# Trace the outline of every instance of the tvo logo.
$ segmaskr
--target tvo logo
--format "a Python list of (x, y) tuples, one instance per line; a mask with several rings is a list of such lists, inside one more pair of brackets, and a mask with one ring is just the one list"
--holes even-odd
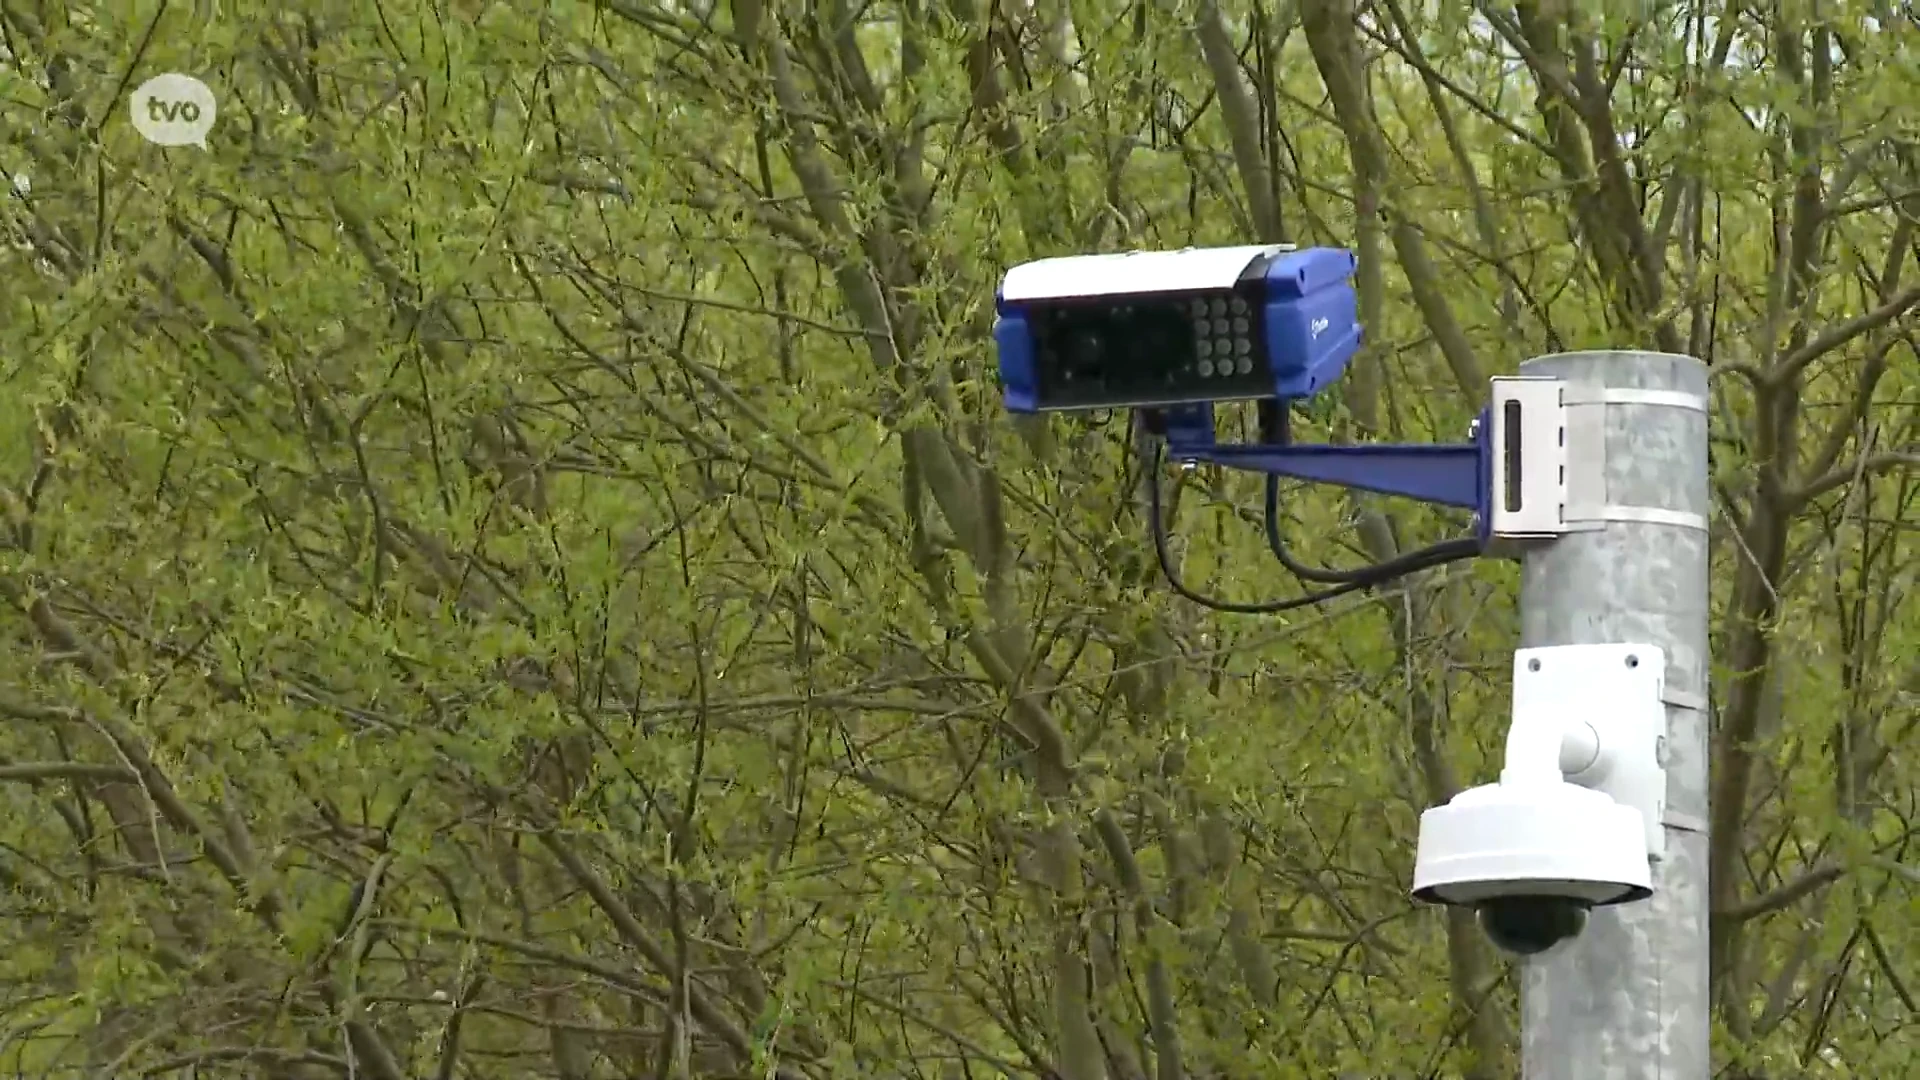
[(147, 100), (147, 114), (150, 123), (158, 124), (169, 123), (179, 120), (189, 124), (198, 122), (201, 111), (200, 107), (196, 102), (189, 100), (168, 102), (156, 97)]
[(207, 135), (216, 119), (217, 105), (210, 87), (196, 78), (178, 73), (165, 73), (147, 80), (134, 93), (130, 101), (130, 117), (134, 127), (147, 141), (164, 146), (195, 146), (205, 149)]

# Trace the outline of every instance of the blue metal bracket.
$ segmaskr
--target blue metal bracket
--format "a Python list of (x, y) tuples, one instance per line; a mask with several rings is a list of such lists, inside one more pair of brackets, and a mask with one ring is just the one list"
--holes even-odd
[(1269, 434), (1269, 441), (1251, 444), (1220, 444), (1216, 441), (1212, 406), (1204, 404), (1168, 409), (1161, 414), (1168, 458), (1185, 463), (1203, 463), (1327, 484), (1476, 511), (1475, 527), (1483, 543), (1490, 537), (1493, 458), (1489, 414), (1483, 409), (1475, 423), (1472, 442), (1457, 444), (1390, 444), (1356, 445), (1292, 444), (1285, 431), (1286, 401), (1279, 402), (1280, 430)]

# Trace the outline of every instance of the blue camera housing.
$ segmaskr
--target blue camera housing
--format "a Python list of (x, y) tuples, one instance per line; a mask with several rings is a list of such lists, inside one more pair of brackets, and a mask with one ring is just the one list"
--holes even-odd
[(1352, 282), (1358, 261), (1351, 251), (1333, 248), (1312, 248), (1282, 256), (1269, 264), (1265, 277), (1266, 301), (1263, 307), (1268, 353), (1274, 376), (1276, 398), (1307, 398), (1339, 379), (1362, 341), (1356, 294)]
[(998, 290), (996, 296), (996, 319), (993, 330), (1003, 391), (1003, 405), (1011, 412), (1027, 414), (1041, 411), (1035, 356), (1036, 351), (1024, 308), (1008, 305)]

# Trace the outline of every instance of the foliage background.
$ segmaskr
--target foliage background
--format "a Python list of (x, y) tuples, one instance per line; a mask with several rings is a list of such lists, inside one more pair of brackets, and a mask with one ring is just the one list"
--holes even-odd
[[(1467, 921), (1405, 900), (1417, 812), (1485, 773), (1500, 731), (1515, 574), (1488, 564), (1280, 620), (1214, 616), (1169, 597), (1146, 560), (1138, 473), (1123, 424), (1008, 421), (990, 368), (991, 287), (1008, 264), (1052, 253), (1261, 240), (1358, 248), (1369, 348), (1303, 437), (1454, 439), (1492, 375), (1542, 351), (1635, 344), (1703, 356), (1715, 367), (1714, 990), (1718, 1057), (1728, 1077), (1890, 1077), (1914, 1068), (1916, 642), (1915, 449), (1916, 59), (1913, 16), (1872, 0), (1584, 5), (1328, 0), (1276, 4), (785, 0), (263, 5), (9, 1), (0, 10), (5, 349), (0, 349), (0, 880), (6, 885), (0, 1068), (19, 1076), (1106, 1077), (1512, 1076), (1514, 986)], [(1188, 581), (1242, 598), (1275, 590), (1239, 480), (1186, 474), (1174, 509)], [(1420, 510), (1297, 491), (1284, 504), (1307, 555), (1352, 564), (1449, 531)], [(128, 90), (167, 69), (205, 77), (221, 104), (208, 152), (145, 145), (126, 121)]]

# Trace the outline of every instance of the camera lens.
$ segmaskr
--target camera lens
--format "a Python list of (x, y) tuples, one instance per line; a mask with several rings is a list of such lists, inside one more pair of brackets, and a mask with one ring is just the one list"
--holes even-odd
[(1579, 934), (1585, 926), (1588, 918), (1588, 904), (1574, 898), (1539, 896), (1500, 897), (1487, 901), (1478, 908), (1477, 921), (1496, 947), (1513, 954), (1527, 956), (1539, 954)]
[(1106, 337), (1099, 327), (1084, 327), (1068, 336), (1066, 344), (1066, 369), (1075, 375), (1086, 377), (1098, 377), (1106, 347)]

